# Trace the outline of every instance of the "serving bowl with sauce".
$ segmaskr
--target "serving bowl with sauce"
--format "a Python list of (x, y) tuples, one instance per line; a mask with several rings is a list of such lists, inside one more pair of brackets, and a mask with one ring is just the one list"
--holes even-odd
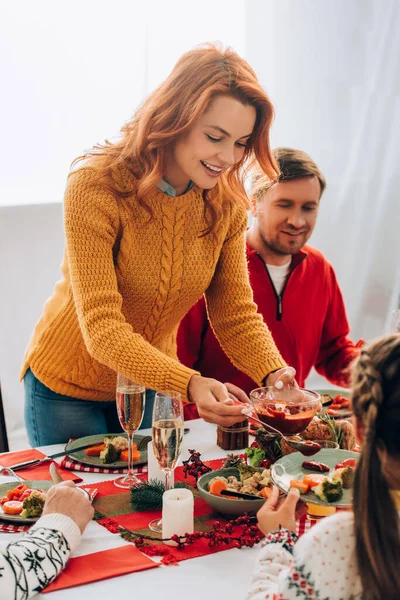
[(275, 428), (285, 435), (292, 435), (302, 432), (308, 425), (316, 414), (321, 408), (320, 395), (316, 392), (300, 388), (292, 387), (279, 390), (273, 386), (268, 386), (253, 390), (250, 394), (251, 402), (259, 420)]

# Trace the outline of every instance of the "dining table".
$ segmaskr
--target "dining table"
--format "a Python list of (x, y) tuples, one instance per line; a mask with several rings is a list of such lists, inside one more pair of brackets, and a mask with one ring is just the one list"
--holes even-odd
[[(204, 556), (184, 560), (177, 565), (161, 566), (82, 585), (40, 594), (36, 597), (47, 597), (51, 600), (60, 600), (90, 598), (97, 600), (114, 598), (161, 598), (165, 600), (172, 600), (189, 597), (193, 600), (216, 600), (229, 595), (230, 600), (243, 600), (246, 596), (249, 580), (257, 558), (259, 547), (233, 548)], [(189, 430), (185, 437), (180, 462), (189, 458), (189, 448), (200, 452), (203, 461), (227, 457), (227, 452), (218, 447), (216, 443), (217, 437), (216, 426), (197, 418), (184, 424)], [(118, 535), (109, 531), (95, 521), (91, 521), (84, 532), (79, 546), (72, 556), (77, 557), (132, 544)], [(114, 479), (118, 476), (114, 474), (78, 472), (83, 481), (80, 485), (96, 483)], [(18, 534), (0, 532), (0, 548), (4, 548), (10, 541), (15, 541)], [(65, 443), (37, 448), (46, 455), (52, 454), (64, 449)], [(137, 432), (144, 435), (152, 434), (150, 429)], [(61, 462), (61, 458), (56, 461)]]

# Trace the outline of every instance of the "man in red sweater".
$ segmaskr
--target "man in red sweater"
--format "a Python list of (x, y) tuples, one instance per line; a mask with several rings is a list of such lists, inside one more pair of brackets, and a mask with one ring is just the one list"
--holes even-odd
[[(268, 180), (265, 174), (259, 171), (255, 173), (251, 195), (253, 220), (247, 234), (247, 252), (249, 275), (256, 303), (284, 359), (297, 370), (296, 380), (302, 388), (313, 366), (333, 384), (345, 387), (349, 385), (348, 367), (361, 352), (348, 336), (349, 328), (342, 295), (332, 266), (319, 251), (305, 244), (314, 230), (321, 196), (326, 186), (325, 178), (310, 156), (302, 151), (285, 148), (279, 148), (273, 151), (282, 173), (277, 181)], [(249, 394), (257, 385), (244, 373), (236, 368), (228, 359), (215, 336), (207, 317), (205, 301), (202, 297), (182, 320), (178, 334), (178, 355), (182, 363), (200, 371), (202, 375), (235, 384)], [(189, 405), (186, 409), (186, 418), (196, 418), (195, 407)]]

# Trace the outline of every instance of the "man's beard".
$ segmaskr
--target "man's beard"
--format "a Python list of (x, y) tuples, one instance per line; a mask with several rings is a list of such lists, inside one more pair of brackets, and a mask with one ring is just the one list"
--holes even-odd
[(308, 238), (307, 237), (302, 241), (300, 245), (298, 244), (291, 246), (285, 246), (276, 241), (272, 240), (268, 240), (263, 236), (261, 236), (264, 244), (268, 249), (270, 251), (280, 256), (294, 255), (298, 253), (305, 244)]

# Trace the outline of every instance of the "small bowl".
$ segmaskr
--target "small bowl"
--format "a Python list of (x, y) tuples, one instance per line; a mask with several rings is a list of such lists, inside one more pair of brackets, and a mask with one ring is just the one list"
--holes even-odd
[(217, 496), (209, 493), (208, 488), (209, 481), (215, 477), (221, 476), (223, 477), (236, 476), (239, 480), (239, 471), (233, 467), (211, 471), (205, 474), (200, 477), (197, 483), (197, 488), (201, 497), (214, 509), (219, 512), (227, 515), (236, 516), (244, 515), (245, 513), (253, 515), (258, 511), (265, 502), (264, 498), (253, 500), (237, 499), (221, 496)]
[(279, 390), (272, 386), (254, 389), (249, 395), (258, 418), (262, 421), (280, 431), (286, 435), (291, 435), (299, 433), (305, 429), (311, 421), (315, 415), (321, 408), (320, 397), (318, 393), (305, 389), (292, 387)]

